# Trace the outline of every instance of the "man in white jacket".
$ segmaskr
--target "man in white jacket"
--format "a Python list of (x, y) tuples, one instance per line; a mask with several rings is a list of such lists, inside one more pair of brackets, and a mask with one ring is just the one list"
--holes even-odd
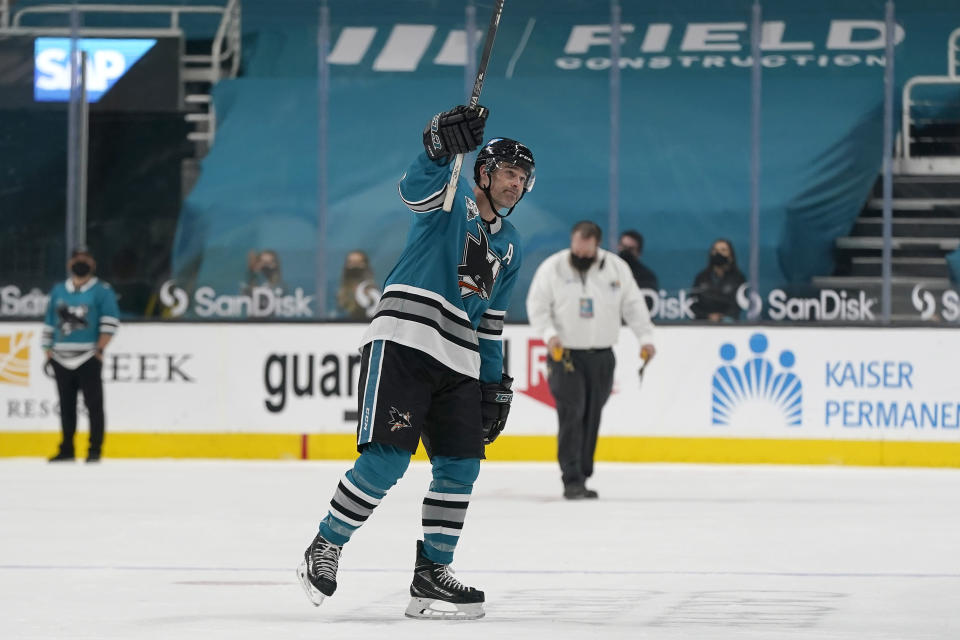
[(548, 364), (549, 386), (556, 401), (559, 425), (558, 440), (558, 457), (564, 485), (564, 497), (568, 499), (598, 498), (597, 492), (586, 487), (585, 482), (593, 474), (594, 458), (602, 410), (612, 391), (615, 363), (612, 347), (617, 341), (622, 319), (637, 338), (642, 359), (648, 360), (654, 356), (653, 327), (645, 301), (634, 279), (629, 265), (620, 257), (599, 247), (602, 236), (601, 227), (590, 221), (581, 221), (574, 226), (571, 235), (571, 246), (550, 256), (538, 267), (531, 284), (526, 302), (529, 321), (536, 332), (548, 345), (551, 355)]

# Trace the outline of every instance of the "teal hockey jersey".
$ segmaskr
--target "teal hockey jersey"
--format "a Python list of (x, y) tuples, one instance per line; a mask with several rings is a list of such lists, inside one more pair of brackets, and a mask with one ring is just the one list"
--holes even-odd
[(72, 278), (57, 284), (51, 292), (46, 314), (41, 343), (44, 349), (52, 349), (54, 358), (66, 368), (75, 368), (94, 355), (97, 342), (101, 333), (114, 334), (119, 328), (119, 312), (115, 293), (109, 285), (94, 277), (89, 280), (78, 289), (74, 286)]
[(415, 215), (402, 255), (386, 280), (384, 290), (373, 319), (364, 335), (362, 345), (381, 338), (421, 350), (452, 369), (485, 382), (500, 382), (503, 368), (502, 337), (504, 318), (521, 263), (520, 237), (511, 222), (499, 218), (489, 225), (481, 219), (473, 191), (461, 173), (452, 209), (449, 213), (442, 211), (451, 165), (435, 163), (422, 151), (401, 178), (398, 189), (401, 199)]

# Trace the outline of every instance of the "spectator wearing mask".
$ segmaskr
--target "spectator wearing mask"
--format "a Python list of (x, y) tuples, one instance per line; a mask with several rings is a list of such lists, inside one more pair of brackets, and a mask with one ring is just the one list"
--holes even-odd
[(244, 295), (253, 297), (259, 316), (266, 316), (273, 315), (270, 310), (273, 301), (287, 294), (288, 287), (284, 281), (278, 255), (274, 250), (267, 249), (259, 251), (251, 250), (248, 254), (248, 271), (246, 281), (242, 289)]
[(369, 258), (365, 252), (358, 250), (353, 250), (347, 254), (343, 267), (340, 286), (337, 293), (337, 303), (340, 310), (348, 320), (368, 320), (373, 317), (377, 304), (381, 297), (382, 293), (375, 281), (375, 277), (369, 265)]
[(729, 240), (721, 238), (714, 241), (709, 252), (707, 266), (695, 276), (692, 293), (697, 299), (692, 308), (695, 318), (715, 322), (730, 322), (739, 320), (741, 311), (737, 299), (737, 291), (747, 280), (737, 265), (734, 247)]
[(632, 229), (622, 232), (618, 242), (618, 255), (629, 265), (639, 289), (649, 289), (655, 291), (660, 290), (656, 274), (640, 260), (644, 246), (644, 238), (642, 234)]
[(253, 288), (266, 287), (273, 289), (280, 289), (280, 294), (284, 293), (287, 287), (283, 280), (279, 257), (275, 251), (267, 249), (258, 252), (252, 249), (248, 254), (248, 272), (246, 286), (244, 287), (245, 293), (249, 293)]

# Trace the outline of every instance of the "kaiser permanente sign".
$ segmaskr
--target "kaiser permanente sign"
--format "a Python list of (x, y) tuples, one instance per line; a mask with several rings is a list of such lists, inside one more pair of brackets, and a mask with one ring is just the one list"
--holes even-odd
[[(604, 413), (597, 459), (625, 461), (755, 462), (960, 466), (960, 391), (943, 353), (960, 352), (960, 334), (947, 330), (898, 329), (789, 329), (769, 327), (662, 327), (657, 332), (658, 355), (639, 380), (637, 346), (626, 332), (616, 350), (618, 363), (613, 394)], [(106, 450), (108, 457), (152, 457), (349, 458), (355, 455), (356, 384), (361, 364), (357, 348), (364, 326), (329, 324), (257, 324), (248, 325), (136, 324), (123, 327), (109, 350), (104, 372), (108, 431)], [(44, 370), (38, 323), (0, 323), (0, 455), (48, 455), (57, 442), (58, 424), (55, 384)], [(505, 330), (507, 359), (517, 390), (506, 433), (487, 451), (490, 459), (555, 460), (556, 415), (546, 379), (548, 349), (527, 326), (509, 325)]]

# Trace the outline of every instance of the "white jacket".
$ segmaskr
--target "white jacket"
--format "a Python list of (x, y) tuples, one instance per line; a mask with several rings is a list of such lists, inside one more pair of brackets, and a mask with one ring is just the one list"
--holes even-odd
[(653, 326), (646, 303), (634, 279), (629, 265), (620, 257), (608, 251), (598, 248), (597, 258), (586, 273), (582, 274), (570, 265), (570, 249), (561, 250), (547, 258), (538, 268), (531, 283), (526, 302), (529, 323), (545, 343), (557, 335), (565, 348), (581, 349), (610, 347), (617, 342), (622, 318), (636, 336), (640, 345), (653, 344)]

